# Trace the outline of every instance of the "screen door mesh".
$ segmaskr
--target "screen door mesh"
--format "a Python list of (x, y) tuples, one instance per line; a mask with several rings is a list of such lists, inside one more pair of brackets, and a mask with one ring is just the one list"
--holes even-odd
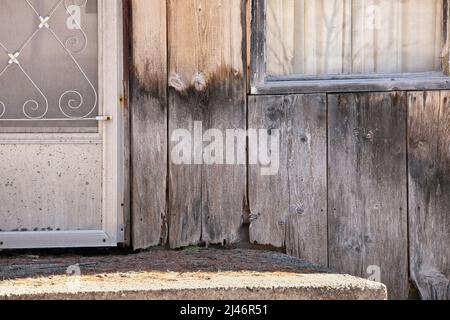
[(98, 115), (99, 105), (98, 80), (98, 19), (97, 0), (1, 0), (0, 5), (0, 128), (22, 128), (46, 130), (52, 131), (58, 128), (82, 127), (87, 128), (97, 126), (97, 122), (92, 120)]

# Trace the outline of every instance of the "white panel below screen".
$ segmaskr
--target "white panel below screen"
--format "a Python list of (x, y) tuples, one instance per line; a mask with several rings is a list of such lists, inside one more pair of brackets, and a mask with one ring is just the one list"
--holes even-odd
[(28, 144), (17, 145), (0, 145), (0, 228), (2, 232), (53, 231), (102, 230), (102, 144), (50, 144), (46, 145)]

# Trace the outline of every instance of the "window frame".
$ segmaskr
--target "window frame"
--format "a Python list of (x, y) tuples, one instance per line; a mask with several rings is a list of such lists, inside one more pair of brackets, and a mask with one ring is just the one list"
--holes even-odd
[(340, 76), (334, 75), (304, 76), (297, 74), (282, 76), (267, 76), (267, 48), (266, 44), (267, 24), (267, 0), (251, 0), (250, 11), (251, 21), (249, 31), (249, 42), (250, 46), (249, 55), (249, 82), (250, 94), (279, 94), (302, 93), (332, 93), (341, 92), (404, 91), (427, 90), (443, 90), (450, 89), (450, 56), (449, 52), (450, 40), (450, 24), (449, 20), (450, 14), (450, 0), (443, 0), (443, 63), (443, 70), (437, 72), (409, 73), (344, 75)]

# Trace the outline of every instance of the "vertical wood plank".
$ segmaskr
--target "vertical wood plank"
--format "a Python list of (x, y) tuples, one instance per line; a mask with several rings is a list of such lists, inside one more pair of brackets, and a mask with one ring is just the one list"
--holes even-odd
[[(220, 129), (224, 134), (226, 129), (242, 129), (246, 128), (245, 47), (245, 2), (240, 0), (169, 0), (169, 101), (170, 105), (169, 120), (169, 134), (178, 129), (186, 129), (193, 134), (195, 121), (202, 122), (203, 133), (209, 129)], [(239, 230), (242, 224), (243, 205), (246, 193), (246, 165), (177, 165), (170, 163), (170, 206), (169, 241), (172, 248), (201, 243), (231, 243), (239, 241)], [(202, 154), (201, 147), (193, 151), (198, 156)], [(177, 143), (171, 142), (170, 147), (174, 147)]]
[(409, 115), (408, 128), (409, 156), (409, 204), (410, 212), (409, 217), (410, 239), (410, 261), (411, 277), (420, 294), (423, 299), (450, 299), (450, 195), (450, 92), (444, 91), (442, 92), (411, 92), (408, 96)]
[(402, 93), (366, 93), (364, 94), (346, 94), (329, 96), (329, 228), (329, 246), (330, 266), (342, 272), (364, 277), (368, 277), (374, 272), (380, 271), (381, 281), (387, 285), (390, 298), (408, 298), (407, 197), (406, 154), (406, 95)]
[(123, 245), (127, 247), (131, 247), (131, 187), (131, 125), (130, 94), (130, 70), (131, 48), (130, 44), (131, 28), (131, 0), (122, 0), (123, 20), (123, 66), (124, 95), (122, 98), (123, 137), (123, 154), (124, 172), (123, 183), (124, 187), (123, 206), (122, 210), (123, 214)]
[[(277, 247), (285, 247), (290, 255), (297, 256), (318, 264), (327, 265), (327, 198), (326, 194), (327, 184), (326, 155), (327, 143), (326, 134), (327, 126), (326, 95), (292, 95), (288, 96), (253, 96), (249, 98), (249, 128), (266, 130), (279, 129), (281, 134), (280, 163), (279, 172), (272, 176), (262, 176), (260, 165), (250, 167), (250, 208), (252, 212), (252, 222), (250, 226), (250, 235), (251, 241), (264, 245), (271, 245)], [(258, 147), (255, 145), (249, 145), (250, 149)]]
[(143, 249), (164, 243), (167, 236), (166, 215), (167, 147), (167, 76), (166, 5), (165, 1), (155, 0), (132, 0), (132, 73), (131, 77), (132, 137), (132, 241), (134, 249)]

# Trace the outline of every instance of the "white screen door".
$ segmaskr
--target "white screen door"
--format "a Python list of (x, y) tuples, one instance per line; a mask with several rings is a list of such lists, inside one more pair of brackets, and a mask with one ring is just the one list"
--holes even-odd
[(120, 214), (122, 201), (121, 128), (120, 98), (122, 89), (121, 22), (121, 0), (0, 0), (0, 249), (19, 248), (88, 247), (114, 246), (123, 240), (123, 222)]

